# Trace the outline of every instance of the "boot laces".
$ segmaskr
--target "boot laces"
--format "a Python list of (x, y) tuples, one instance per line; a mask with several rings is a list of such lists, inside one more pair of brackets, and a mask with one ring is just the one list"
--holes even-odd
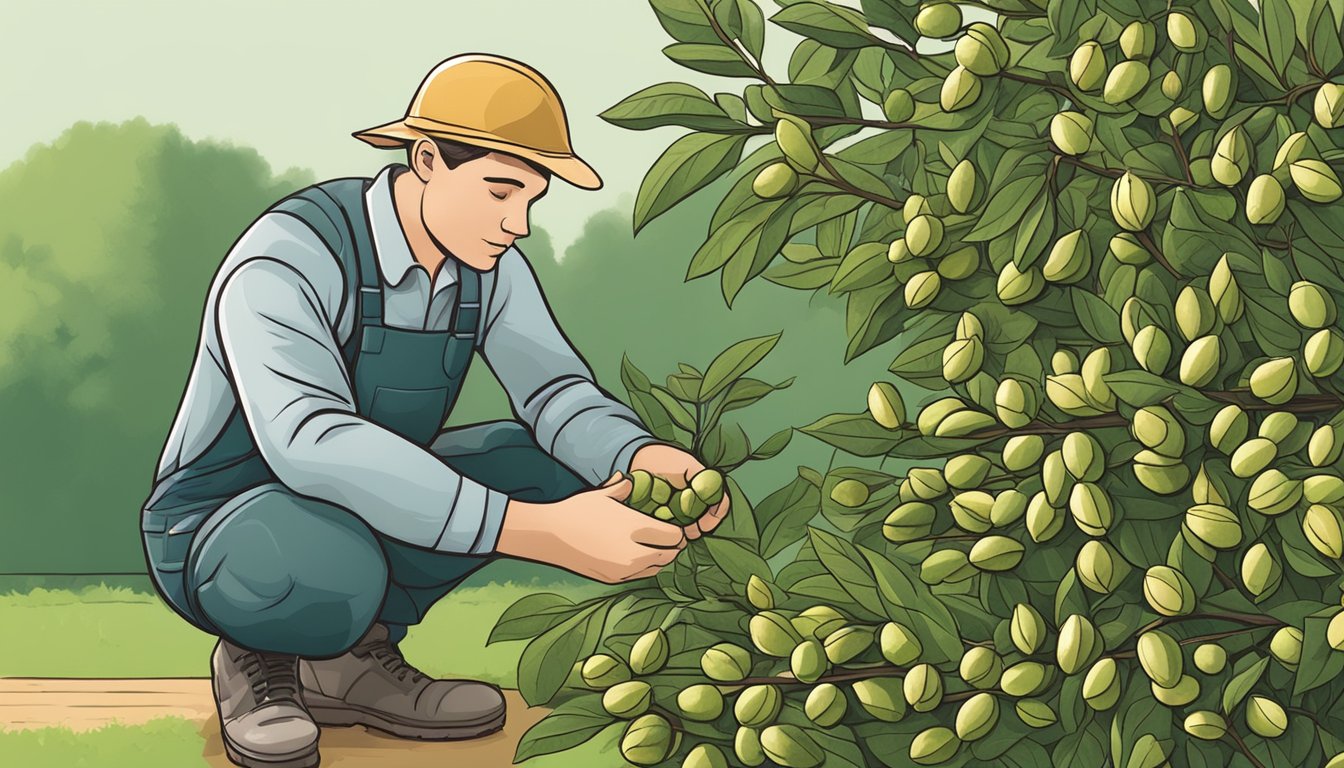
[(407, 676), (411, 676), (411, 682), (416, 683), (429, 678), (406, 661), (399, 650), (389, 642), (375, 644), (370, 650), (371, 655), (386, 669), (394, 674), (399, 681), (405, 681)]
[(269, 699), (289, 699), (297, 701), (298, 686), (297, 675), (297, 656), (250, 651), (243, 655), (239, 663), (240, 668), (248, 678), (253, 692), (258, 700)]

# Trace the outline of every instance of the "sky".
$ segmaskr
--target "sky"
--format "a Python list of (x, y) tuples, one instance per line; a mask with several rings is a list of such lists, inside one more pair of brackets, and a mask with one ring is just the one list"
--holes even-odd
[[(559, 254), (578, 237), (589, 215), (616, 205), (629, 212), (643, 175), (664, 149), (687, 129), (670, 127), (637, 132), (612, 125), (596, 116), (628, 95), (657, 82), (680, 80), (710, 90), (740, 90), (749, 80), (702, 75), (674, 64), (660, 50), (673, 41), (660, 26), (647, 0), (454, 0), (377, 6), (343, 0), (207, 3), (196, 0), (105, 2), (61, 0), (6, 0), (0, 13), (0, 95), (6, 117), (0, 136), (0, 169), (21, 158), (32, 144), (50, 142), (77, 120), (120, 122), (140, 115), (155, 123), (176, 123), (189, 139), (229, 142), (257, 149), (277, 172), (296, 166), (312, 170), (318, 179), (376, 173), (385, 163), (405, 161), (403, 152), (375, 149), (350, 136), (352, 132), (402, 117), (421, 79), (441, 60), (463, 52), (494, 52), (533, 65), (555, 86), (565, 106), (574, 148), (605, 180), (601, 191), (580, 190), (556, 178), (546, 199), (534, 208), (531, 223), (550, 232)], [(799, 38), (773, 24), (768, 24), (765, 67), (783, 80), (788, 56)], [(772, 0), (759, 0), (768, 18), (779, 9)]]

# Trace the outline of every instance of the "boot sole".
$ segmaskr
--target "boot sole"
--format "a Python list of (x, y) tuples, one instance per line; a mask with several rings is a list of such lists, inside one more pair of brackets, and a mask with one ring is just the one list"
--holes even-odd
[(248, 754), (233, 745), (221, 730), (221, 735), (226, 754), (230, 760), (236, 764), (245, 768), (316, 768), (320, 762), (320, 755), (317, 750), (297, 757), (279, 760), (268, 759)]
[(314, 702), (306, 696), (305, 703), (315, 722), (320, 726), (332, 726), (343, 727), (362, 725), (399, 737), (423, 740), (455, 740), (476, 738), (501, 730), (505, 722), (506, 712), (501, 712), (499, 716), (481, 723), (447, 727), (429, 727), (412, 725), (387, 719), (377, 713), (363, 710), (344, 704), (337, 706), (326, 706)]

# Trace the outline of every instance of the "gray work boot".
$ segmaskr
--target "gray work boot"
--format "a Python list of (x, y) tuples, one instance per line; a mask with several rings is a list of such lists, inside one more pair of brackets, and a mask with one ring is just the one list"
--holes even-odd
[(230, 760), (248, 768), (311, 768), (319, 764), (318, 742), (319, 729), (299, 699), (296, 675), (297, 656), (252, 651), (235, 645), (221, 637), (212, 654), (212, 686), (219, 715), (223, 745)]
[(398, 648), (389, 641), (387, 626), (376, 622), (351, 650), (333, 659), (300, 658), (298, 667), (302, 699), (316, 722), (322, 725), (363, 725), (401, 737), (432, 740), (475, 738), (498, 730), (504, 726), (506, 710), (503, 694), (496, 685), (470, 680), (430, 678), (406, 662)]

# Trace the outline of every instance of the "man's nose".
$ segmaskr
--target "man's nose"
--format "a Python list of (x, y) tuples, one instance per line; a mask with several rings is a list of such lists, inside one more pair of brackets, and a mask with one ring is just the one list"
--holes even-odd
[(529, 226), (528, 217), (525, 213), (521, 215), (507, 216), (501, 223), (501, 228), (506, 232), (512, 235), (516, 238), (522, 238), (527, 236), (529, 231)]

